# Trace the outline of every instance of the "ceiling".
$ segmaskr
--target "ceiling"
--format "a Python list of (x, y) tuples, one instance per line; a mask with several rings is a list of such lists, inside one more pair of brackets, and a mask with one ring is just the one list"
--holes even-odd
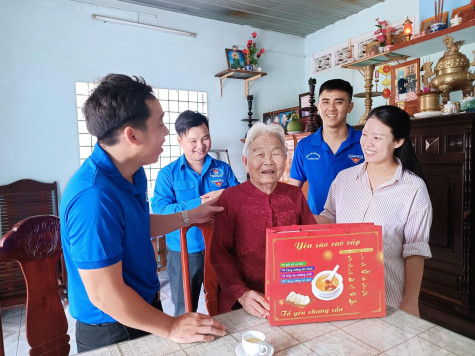
[(282, 0), (120, 0), (122, 1), (200, 17), (249, 26), (256, 28), (284, 33), (304, 37), (338, 21), (384, 1), (383, 0)]

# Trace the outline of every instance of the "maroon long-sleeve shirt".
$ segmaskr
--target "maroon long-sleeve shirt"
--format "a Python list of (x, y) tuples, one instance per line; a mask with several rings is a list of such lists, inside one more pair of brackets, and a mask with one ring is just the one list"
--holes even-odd
[(248, 181), (239, 185), (227, 189), (221, 194), (217, 205), (226, 208), (215, 216), (215, 224), (210, 253), (211, 260), (219, 281), (218, 302), (218, 310), (220, 314), (241, 307), (237, 300), (245, 291), (254, 290), (264, 293), (265, 285), (265, 265), (266, 227), (315, 224), (315, 220), (300, 188), (279, 182), (273, 192), (269, 195), (261, 191)]

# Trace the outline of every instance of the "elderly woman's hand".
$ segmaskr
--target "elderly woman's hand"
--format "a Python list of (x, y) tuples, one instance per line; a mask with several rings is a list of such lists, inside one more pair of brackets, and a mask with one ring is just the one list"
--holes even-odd
[(221, 190), (213, 191), (209, 192), (201, 196), (201, 204), (203, 204), (209, 202), (209, 201), (219, 197), (222, 193), (225, 190), (223, 189), (219, 189)]
[(253, 290), (251, 290), (244, 293), (238, 300), (238, 301), (249, 314), (259, 317), (264, 318), (269, 315), (270, 306), (268, 302), (263, 294)]

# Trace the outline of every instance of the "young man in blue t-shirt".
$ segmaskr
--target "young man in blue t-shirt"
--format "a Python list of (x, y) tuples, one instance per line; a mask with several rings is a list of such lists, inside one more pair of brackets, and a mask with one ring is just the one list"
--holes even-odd
[[(151, 206), (154, 213), (161, 214), (173, 213), (196, 207), (211, 199), (218, 198), (224, 189), (239, 184), (229, 165), (208, 155), (211, 145), (208, 119), (200, 113), (187, 110), (180, 114), (175, 122), (175, 129), (178, 135), (178, 142), (183, 151), (183, 156), (161, 169), (158, 174)], [(180, 230), (169, 233), (166, 237), (168, 251), (167, 266), (171, 290), (171, 295), (175, 308), (174, 316), (185, 313), (181, 259)], [(189, 269), (193, 311), (197, 310), (201, 286), (203, 282), (204, 262), (204, 240), (200, 229), (193, 226), (187, 233), (187, 244), (189, 260)]]
[(319, 91), (319, 100), (317, 107), (324, 125), (315, 133), (301, 140), (296, 147), (290, 172), (290, 184), (301, 187), (306, 180), (309, 186), (307, 199), (311, 210), (314, 214), (320, 214), (324, 208), (330, 186), (337, 174), (342, 170), (363, 162), (364, 158), (360, 143), (361, 132), (354, 129), (346, 123), (347, 114), (353, 109), (352, 95), (354, 90), (349, 82), (339, 79), (332, 79), (322, 84)]
[(153, 96), (151, 87), (141, 78), (133, 78), (119, 74), (108, 74), (86, 100), (83, 110), (89, 132), (98, 138), (92, 153), (70, 180), (63, 194), (60, 210), (62, 247), (68, 273), (68, 294), (71, 315), (76, 319), (76, 340), (79, 353), (152, 333), (180, 342), (212, 341), (215, 335), (224, 336), (224, 326), (205, 315), (190, 313), (177, 317), (171, 317), (163, 313), (160, 300), (155, 257), (150, 237), (168, 233), (191, 223), (206, 222), (221, 208), (212, 205), (213, 201), (188, 211), (167, 215), (150, 215), (147, 193), (147, 181), (142, 165), (151, 164), (157, 161), (168, 131), (163, 122), (164, 113), (158, 100)]

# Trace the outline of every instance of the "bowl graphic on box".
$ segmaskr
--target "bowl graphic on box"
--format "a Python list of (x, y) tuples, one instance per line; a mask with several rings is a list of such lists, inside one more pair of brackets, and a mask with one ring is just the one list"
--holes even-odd
[(312, 291), (315, 296), (316, 297), (321, 300), (331, 300), (335, 299), (340, 296), (344, 288), (343, 283), (343, 279), (341, 275), (336, 273), (330, 282), (326, 280), (332, 271), (330, 270), (326, 270), (320, 272), (316, 275), (312, 281)]

